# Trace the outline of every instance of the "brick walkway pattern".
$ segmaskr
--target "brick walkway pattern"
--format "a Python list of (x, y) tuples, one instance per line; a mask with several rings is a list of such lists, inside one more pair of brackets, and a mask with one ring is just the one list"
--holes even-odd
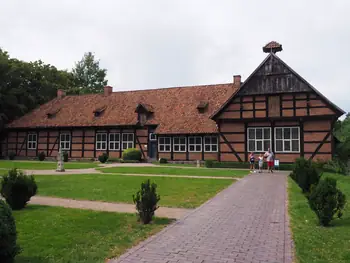
[(118, 259), (112, 260), (108, 263), (137, 263), (141, 262), (158, 263), (227, 263), (231, 262), (240, 263), (292, 263), (293, 248), (289, 226), (289, 221), (287, 209), (286, 175), (282, 173), (272, 174), (252, 174), (232, 185), (182, 219), (177, 221), (157, 234), (142, 242), (137, 246), (128, 251)]

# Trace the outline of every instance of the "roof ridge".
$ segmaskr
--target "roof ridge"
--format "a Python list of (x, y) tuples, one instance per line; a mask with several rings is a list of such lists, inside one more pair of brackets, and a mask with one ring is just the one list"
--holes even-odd
[[(189, 88), (202, 87), (223, 86), (221, 85), (233, 85), (233, 83), (220, 83), (216, 84), (205, 84), (199, 85), (183, 86), (171, 87), (159, 88), (141, 89), (133, 90), (129, 90), (113, 91), (112, 94), (125, 93), (138, 92), (151, 91), (160, 90), (179, 89)], [(73, 97), (77, 96), (82, 97), (82, 96), (86, 96), (105, 95), (102, 93), (90, 93), (86, 94), (69, 94), (64, 97)]]

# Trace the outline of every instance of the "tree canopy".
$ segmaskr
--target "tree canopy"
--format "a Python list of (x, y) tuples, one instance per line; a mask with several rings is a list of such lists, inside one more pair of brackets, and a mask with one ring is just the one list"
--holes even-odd
[(348, 113), (343, 121), (338, 120), (334, 128), (334, 135), (339, 141), (336, 148), (336, 152), (337, 154), (339, 159), (345, 162), (349, 161), (350, 155), (350, 113)]
[(77, 84), (75, 88), (74, 92), (79, 94), (94, 93), (99, 93), (103, 92), (103, 88), (107, 85), (106, 75), (107, 71), (106, 69), (101, 69), (99, 64), (99, 60), (96, 60), (94, 55), (91, 51), (84, 54), (82, 59), (75, 64), (75, 68), (73, 68), (72, 72)]
[(96, 61), (91, 52), (86, 53), (81, 61), (77, 62), (75, 68), (70, 72), (66, 70), (58, 70), (55, 66), (45, 63), (40, 60), (32, 62), (27, 62), (16, 59), (9, 56), (8, 52), (0, 49), (0, 133), (3, 129), (5, 124), (25, 114), (40, 105), (56, 97), (58, 88), (65, 90), (67, 94), (94, 93), (103, 92), (103, 86), (107, 84), (106, 75), (106, 69), (99, 69), (99, 61)]

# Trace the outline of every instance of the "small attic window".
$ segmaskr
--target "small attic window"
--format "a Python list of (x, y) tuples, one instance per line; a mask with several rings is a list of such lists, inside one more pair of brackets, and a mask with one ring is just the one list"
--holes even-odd
[(200, 113), (204, 113), (206, 110), (208, 106), (208, 102), (204, 101), (200, 101), (198, 105), (197, 104), (197, 109)]
[(95, 117), (97, 117), (101, 116), (104, 111), (105, 111), (106, 107), (107, 106), (103, 106), (103, 107), (96, 108), (93, 112)]
[(47, 118), (51, 119), (55, 117), (56, 117), (57, 113), (62, 109), (60, 108), (56, 109), (54, 109), (46, 113), (47, 117)]

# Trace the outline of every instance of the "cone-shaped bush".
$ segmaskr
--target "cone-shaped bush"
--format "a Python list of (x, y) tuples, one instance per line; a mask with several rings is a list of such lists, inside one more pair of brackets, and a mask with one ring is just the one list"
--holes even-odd
[(0, 200), (0, 263), (13, 263), (16, 255), (20, 252), (19, 246), (17, 244), (17, 235), (15, 221), (12, 212), (11, 208), (2, 200)]
[(329, 226), (330, 223), (335, 215), (336, 215), (340, 218), (346, 202), (346, 197), (336, 186), (336, 180), (332, 178), (326, 178), (323, 180), (321, 180), (312, 192), (309, 198), (309, 202), (311, 209), (313, 209), (318, 217), (320, 224), (324, 226)]
[(154, 183), (151, 184), (150, 180), (148, 180), (141, 184), (141, 189), (135, 194), (137, 195), (133, 195), (133, 200), (136, 206), (136, 210), (138, 211), (139, 219), (145, 224), (147, 224), (151, 222), (154, 215), (154, 213), (158, 208), (157, 204), (160, 199), (160, 196), (156, 193), (157, 185)]

